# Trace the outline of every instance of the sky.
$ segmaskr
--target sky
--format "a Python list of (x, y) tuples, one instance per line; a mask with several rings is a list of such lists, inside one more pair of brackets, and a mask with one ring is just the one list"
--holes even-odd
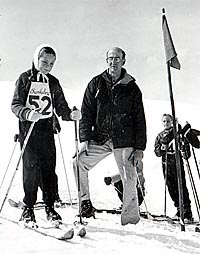
[(106, 51), (114, 46), (122, 47), (126, 52), (126, 69), (136, 80), (143, 93), (143, 98), (150, 99), (169, 100), (169, 92), (161, 25), (161, 9), (166, 8), (166, 15), (180, 63), (182, 67), (180, 71), (172, 69), (172, 80), (174, 99), (179, 102), (199, 104), (200, 98), (200, 12), (199, 1), (189, 0), (117, 0), (66, 0), (62, 1), (56, 0), (39, 0), (35, 1), (29, 0), (0, 0), (0, 39), (1, 43), (0, 52), (1, 63), (0, 70), (0, 81), (15, 81), (21, 73), (30, 68), (35, 48), (42, 43), (47, 43), (53, 46), (57, 52), (57, 60), (52, 72), (60, 81), (62, 86), (76, 90), (83, 91), (91, 79), (106, 69), (105, 56)]

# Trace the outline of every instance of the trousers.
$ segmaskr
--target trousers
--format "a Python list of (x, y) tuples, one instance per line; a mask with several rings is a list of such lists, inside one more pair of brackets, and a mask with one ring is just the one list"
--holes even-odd
[[(99, 145), (93, 141), (89, 141), (88, 148), (88, 152), (81, 150), (78, 156), (78, 164), (80, 180), (81, 201), (90, 199), (88, 172), (102, 160), (109, 155), (113, 153), (120, 175), (124, 187), (123, 200), (123, 204), (125, 199), (130, 200), (135, 199), (138, 207), (137, 188), (136, 189), (137, 180), (137, 175), (136, 170), (131, 161), (128, 160), (129, 157), (134, 150), (134, 147), (119, 148), (115, 149), (111, 140), (109, 140), (103, 145)], [(73, 168), (77, 185), (77, 164), (75, 158), (73, 162)]]

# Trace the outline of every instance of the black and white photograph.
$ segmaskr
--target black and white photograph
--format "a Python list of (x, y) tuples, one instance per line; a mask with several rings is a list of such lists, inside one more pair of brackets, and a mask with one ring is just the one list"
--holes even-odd
[[(201, 166), (201, 123), (209, 121), (207, 115), (201, 119), (200, 110), (200, 18), (201, 4), (198, 0), (65, 0), (0, 0), (0, 108), (1, 112), (0, 179), (0, 254), (82, 254), (110, 253), (114, 254), (138, 252), (160, 254), (201, 254), (200, 242), (201, 234), (200, 226), (201, 186), (200, 182)], [(207, 194), (204, 205), (210, 198)]]

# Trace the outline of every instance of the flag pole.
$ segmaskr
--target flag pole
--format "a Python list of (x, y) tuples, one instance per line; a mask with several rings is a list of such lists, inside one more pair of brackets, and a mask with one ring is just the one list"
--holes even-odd
[[(173, 126), (175, 149), (176, 153), (175, 151), (176, 166), (177, 170), (178, 186), (179, 198), (180, 218), (181, 231), (185, 231), (184, 216), (183, 209), (183, 197), (182, 180), (181, 169), (180, 158), (180, 154), (178, 142), (177, 124), (178, 124), (176, 120), (175, 109), (174, 99), (172, 87), (171, 72), (170, 68), (171, 62), (171, 60), (170, 60), (168, 61), (167, 62), (167, 69), (168, 77), (169, 91), (171, 107), (173, 119)], [(165, 18), (165, 9), (163, 8), (162, 10), (163, 18)]]

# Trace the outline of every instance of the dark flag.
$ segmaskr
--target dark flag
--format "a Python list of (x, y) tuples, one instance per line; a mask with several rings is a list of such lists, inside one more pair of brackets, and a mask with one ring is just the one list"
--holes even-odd
[(178, 183), (179, 199), (180, 217), (181, 231), (185, 231), (184, 217), (183, 208), (184, 210), (183, 197), (182, 181), (181, 170), (180, 153), (179, 149), (178, 140), (178, 134), (177, 127), (178, 123), (176, 122), (175, 111), (174, 98), (172, 88), (171, 76), (171, 72), (170, 67), (177, 68), (175, 69), (180, 69), (180, 64), (177, 58), (177, 54), (175, 50), (171, 35), (169, 29), (165, 14), (165, 9), (162, 9), (162, 26), (164, 41), (165, 52), (166, 58), (168, 77), (169, 89), (171, 106), (173, 119), (173, 128), (175, 144), (175, 154), (177, 173)]
[(172, 67), (180, 70), (180, 66), (181, 68), (179, 61), (177, 57), (177, 53), (176, 53), (174, 45), (169, 28), (165, 14), (163, 14), (162, 19), (162, 26), (164, 41), (165, 52), (166, 58), (166, 62), (170, 61), (170, 66)]

